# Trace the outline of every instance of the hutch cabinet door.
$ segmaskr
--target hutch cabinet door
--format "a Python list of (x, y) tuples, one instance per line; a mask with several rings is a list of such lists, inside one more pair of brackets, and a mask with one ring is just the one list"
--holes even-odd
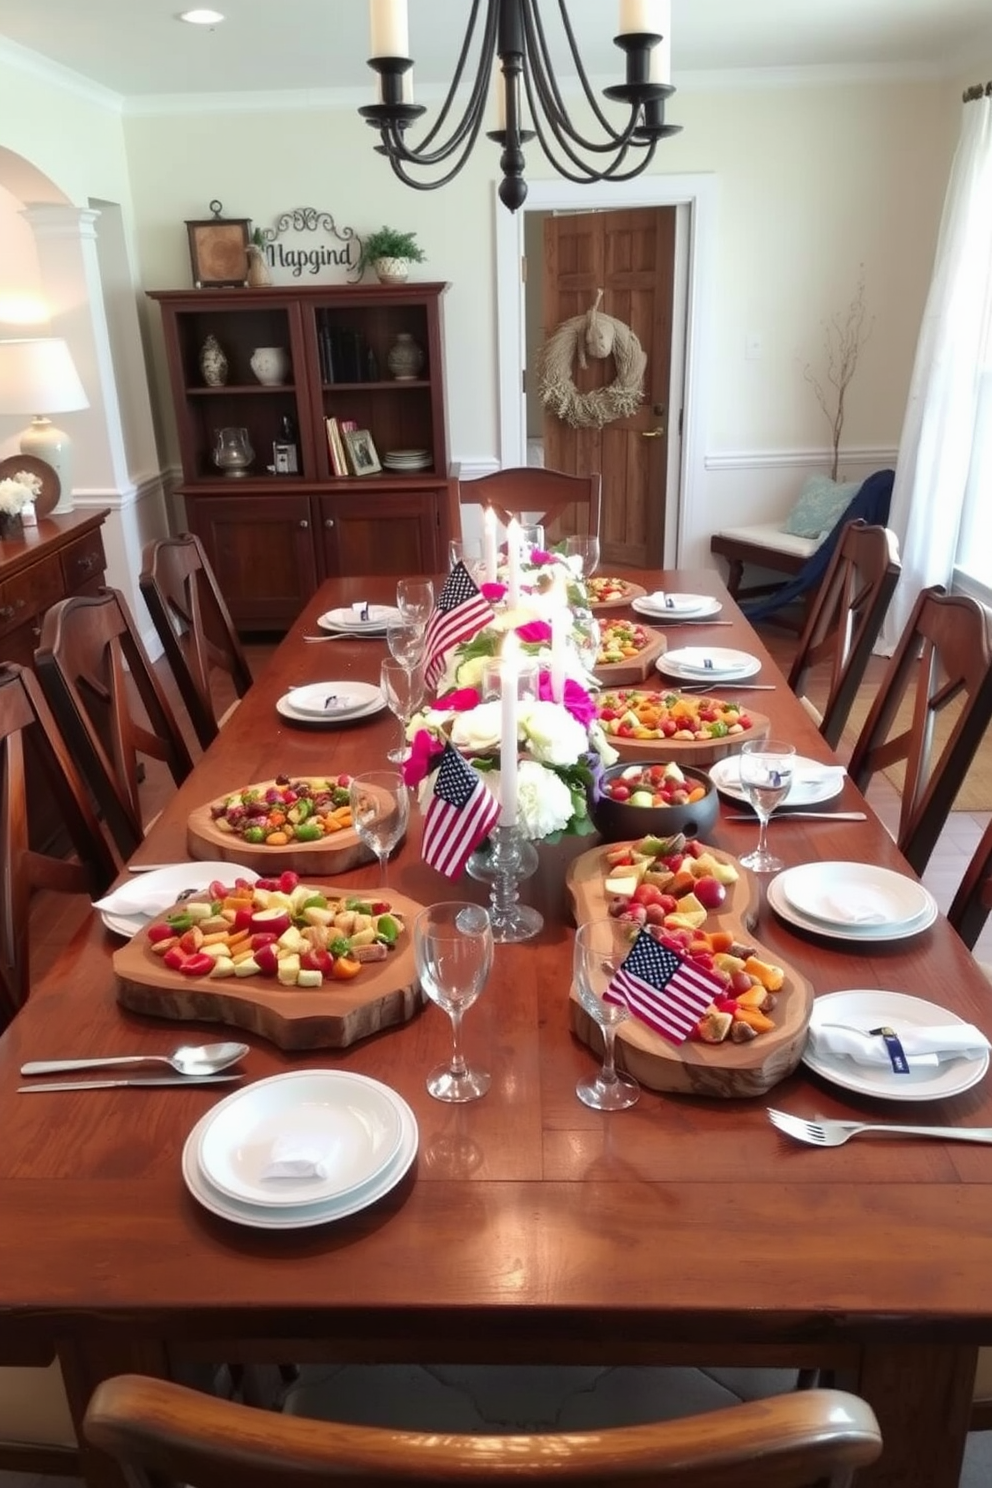
[(369, 488), (366, 493), (354, 489), (347, 495), (322, 495), (317, 498), (322, 560), (322, 577), (377, 574), (403, 575), (434, 574), (445, 566), (440, 557), (439, 535), (441, 526), (442, 491), (418, 491), (415, 495)]
[(289, 625), (318, 587), (309, 497), (303, 494), (291, 496), (200, 496), (186, 501), (189, 527), (202, 540), (235, 624), (242, 630), (283, 629)]

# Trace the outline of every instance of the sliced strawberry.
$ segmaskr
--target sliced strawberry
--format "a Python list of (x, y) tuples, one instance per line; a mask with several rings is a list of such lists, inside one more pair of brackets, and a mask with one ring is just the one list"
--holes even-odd
[(214, 959), (203, 951), (188, 957), (179, 969), (182, 974), (190, 977), (209, 976), (214, 967)]
[(160, 941), (174, 937), (174, 929), (165, 922), (157, 922), (149, 926), (147, 932), (147, 936), (150, 942), (154, 944)]
[(300, 881), (299, 875), (295, 872), (291, 870), (286, 870), (281, 873), (278, 882), (278, 887), (280, 891), (287, 894), (291, 894), (295, 888), (299, 885)]
[(163, 958), (164, 963), (174, 970), (181, 971), (188, 959), (186, 953), (180, 949), (178, 944), (166, 952)]

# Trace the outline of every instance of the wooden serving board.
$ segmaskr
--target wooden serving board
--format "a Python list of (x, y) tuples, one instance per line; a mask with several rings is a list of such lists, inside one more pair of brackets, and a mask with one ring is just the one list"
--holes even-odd
[[(113, 957), (118, 1003), (134, 1012), (169, 1019), (221, 1023), (255, 1033), (284, 1050), (344, 1048), (383, 1029), (408, 1021), (423, 1003), (414, 960), (412, 924), (422, 905), (390, 889), (384, 896), (403, 919), (404, 931), (386, 961), (364, 963), (360, 974), (348, 981), (325, 980), (319, 989), (281, 987), (274, 978), (189, 978), (168, 968), (152, 951), (144, 931), (115, 952)], [(349, 889), (334, 885), (334, 895), (368, 897), (367, 889)]]
[[(748, 714), (753, 726), (744, 732), (717, 739), (697, 740), (682, 740), (667, 738), (629, 738), (611, 734), (607, 737), (621, 760), (634, 762), (662, 759), (699, 767), (704, 767), (739, 751), (746, 741), (767, 737), (772, 723), (768, 716), (748, 709)], [(694, 695), (694, 701), (699, 701), (698, 696)]]
[(632, 600), (644, 596), (647, 592), (644, 587), (635, 583), (619, 579), (613, 581), (610, 575), (611, 581), (622, 585), (622, 592), (612, 598), (600, 600), (594, 600), (590, 598), (590, 608), (594, 611), (607, 610), (629, 606)]
[[(670, 1044), (632, 1016), (617, 1027), (616, 1063), (649, 1089), (710, 1097), (735, 1098), (762, 1096), (797, 1067), (803, 1053), (813, 1001), (812, 987), (791, 965), (766, 953), (747, 928), (754, 921), (757, 899), (752, 880), (742, 868), (737, 884), (728, 887), (728, 897), (720, 911), (711, 911), (703, 929), (730, 929), (760, 957), (781, 966), (786, 976), (772, 1015), (777, 1027), (742, 1045), (726, 1041), (717, 1045), (688, 1041), (679, 1046)], [(608, 899), (604, 888), (606, 848), (599, 847), (577, 857), (565, 876), (577, 923), (606, 916)], [(602, 1033), (571, 989), (569, 1007), (571, 1031), (598, 1053), (602, 1053)], [(734, 857), (715, 848), (706, 848), (716, 859), (736, 864)]]
[[(354, 828), (348, 828), (317, 841), (309, 843), (298, 842), (278, 847), (247, 843), (238, 834), (219, 829), (211, 815), (212, 802), (193, 810), (187, 822), (187, 848), (192, 858), (199, 860), (216, 860), (241, 864), (252, 868), (264, 875), (289, 870), (296, 871), (306, 880), (309, 876), (343, 873), (374, 860), (375, 854), (361, 842)], [(235, 789), (266, 789), (276, 782), (270, 780)]]
[(604, 687), (628, 686), (642, 682), (654, 672), (657, 659), (667, 648), (667, 638), (662, 633), (645, 626), (643, 629), (648, 642), (636, 655), (618, 663), (598, 665), (593, 669), (593, 674)]

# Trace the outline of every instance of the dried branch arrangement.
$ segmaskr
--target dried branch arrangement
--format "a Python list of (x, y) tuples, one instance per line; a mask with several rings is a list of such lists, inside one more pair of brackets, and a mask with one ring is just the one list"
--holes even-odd
[(845, 312), (837, 312), (824, 326), (824, 338), (826, 353), (826, 387), (815, 375), (809, 362), (804, 368), (804, 377), (811, 387), (831, 427), (833, 455), (831, 477), (836, 482), (847, 392), (856, 372), (861, 350), (869, 338), (874, 325), (874, 317), (868, 318), (865, 303), (865, 278), (863, 264), (860, 269), (855, 294)]

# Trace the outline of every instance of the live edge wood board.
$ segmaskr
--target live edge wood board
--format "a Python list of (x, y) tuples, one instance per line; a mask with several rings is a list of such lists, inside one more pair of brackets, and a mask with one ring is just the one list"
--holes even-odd
[[(365, 963), (357, 977), (341, 982), (326, 979), (318, 989), (284, 988), (272, 979), (262, 977), (221, 979), (187, 978), (162, 965), (143, 932), (114, 953), (113, 966), (118, 981), (117, 1002), (134, 1012), (167, 1019), (222, 1023), (257, 1034), (284, 1050), (343, 1048), (391, 1026), (407, 1022), (423, 1004), (412, 944), (412, 923), (422, 905), (390, 889), (383, 895), (403, 919), (404, 931), (386, 961)], [(368, 889), (334, 885), (335, 894), (369, 898)]]
[[(668, 1043), (634, 1018), (628, 1018), (616, 1030), (616, 1063), (649, 1089), (708, 1097), (743, 1098), (763, 1095), (798, 1067), (805, 1045), (813, 1000), (812, 986), (789, 964), (765, 951), (747, 928), (754, 918), (757, 900), (752, 878), (741, 868), (739, 880), (730, 888), (722, 911), (710, 913), (703, 929), (729, 929), (760, 957), (781, 966), (786, 976), (772, 1016), (777, 1027), (742, 1045), (726, 1041), (717, 1045), (688, 1041), (679, 1046)], [(607, 915), (605, 846), (580, 855), (571, 864), (566, 877), (577, 924)], [(581, 1005), (573, 988), (570, 992), (570, 1025), (574, 1034), (599, 1053), (602, 1049), (602, 1035), (597, 1025)], [(715, 848), (706, 848), (716, 859), (736, 864), (734, 857)]]
[(640, 683), (654, 673), (656, 660), (667, 649), (667, 639), (663, 634), (648, 627), (643, 627), (647, 644), (635, 655), (617, 663), (596, 665), (593, 672), (602, 687), (619, 687)]
[[(187, 824), (187, 845), (191, 856), (198, 860), (232, 862), (252, 868), (263, 875), (290, 870), (297, 872), (305, 879), (311, 875), (344, 873), (374, 860), (374, 853), (361, 842), (354, 828), (346, 828), (311, 843), (299, 842), (280, 847), (248, 843), (234, 832), (221, 830), (212, 817), (212, 803), (207, 803), (191, 812)], [(269, 780), (236, 789), (256, 789), (263, 792), (276, 782)]]

